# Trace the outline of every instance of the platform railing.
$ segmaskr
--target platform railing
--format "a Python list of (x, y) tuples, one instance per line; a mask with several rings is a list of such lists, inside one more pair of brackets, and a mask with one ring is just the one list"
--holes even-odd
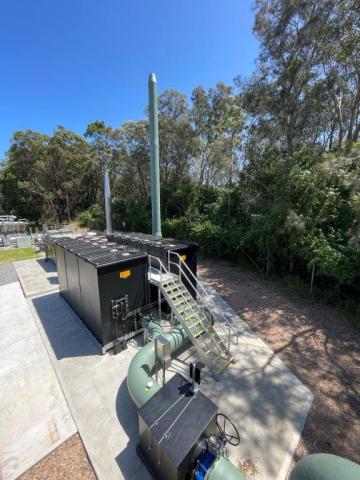
[[(184, 277), (192, 287), (196, 293), (196, 297), (199, 304), (201, 304), (200, 302), (209, 309), (210, 313), (216, 312), (217, 325), (219, 326), (223, 333), (227, 338), (228, 349), (230, 352), (231, 338), (233, 331), (233, 321), (226, 318), (219, 307), (214, 301), (211, 295), (195, 275), (187, 264), (177, 252), (168, 251), (168, 262), (170, 272), (171, 270), (171, 266), (177, 268), (179, 278)], [(171, 261), (171, 256), (176, 257), (177, 261)]]
[[(199, 314), (199, 309), (203, 306), (196, 301), (184, 284), (180, 276), (175, 273), (171, 272), (165, 267), (160, 258), (148, 254), (149, 262), (149, 274), (158, 275), (158, 278), (152, 277), (152, 281), (159, 287), (159, 319), (161, 314), (161, 295), (160, 291), (162, 286), (165, 294), (167, 294), (167, 300), (172, 309), (174, 308), (175, 314), (180, 322), (186, 322), (186, 317), (190, 312), (204, 331), (206, 331), (211, 323), (209, 318), (203, 314)], [(213, 326), (211, 326), (217, 334), (218, 338), (210, 336), (209, 342), (205, 344), (198, 338), (194, 334), (191, 329), (191, 325), (186, 326), (188, 335), (200, 354), (203, 360), (211, 370), (213, 366), (209, 358), (209, 353), (221, 355), (225, 353), (231, 356), (229, 346), (227, 347)], [(182, 314), (178, 317), (179, 313), (173, 301), (169, 296), (166, 291), (169, 285), (178, 292), (178, 298), (182, 300), (182, 305), (187, 307), (187, 312), (185, 316)], [(184, 278), (189, 282), (189, 279), (183, 271)], [(188, 293), (184, 296), (183, 288)]]

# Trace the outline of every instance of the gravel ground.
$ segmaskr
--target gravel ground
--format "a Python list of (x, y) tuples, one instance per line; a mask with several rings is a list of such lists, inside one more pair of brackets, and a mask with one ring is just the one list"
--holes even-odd
[(0, 286), (3, 285), (17, 281), (18, 281), (18, 277), (15, 269), (13, 263), (10, 263), (6, 264), (0, 265)]
[(21, 476), (17, 480), (96, 480), (96, 476), (90, 464), (84, 447), (78, 434), (75, 434), (69, 439)]
[(198, 272), (234, 309), (269, 346), (313, 393), (315, 397), (294, 457), (295, 462), (308, 453), (325, 452), (340, 455), (360, 463), (360, 329), (343, 316), (331, 308), (301, 299), (287, 289), (265, 280), (255, 273), (245, 273), (222, 262), (204, 261), (199, 264)]

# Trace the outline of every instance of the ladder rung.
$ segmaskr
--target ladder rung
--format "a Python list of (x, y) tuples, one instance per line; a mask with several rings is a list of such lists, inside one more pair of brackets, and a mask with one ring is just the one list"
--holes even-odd
[(161, 284), (163, 288), (168, 289), (166, 288), (173, 287), (177, 288), (178, 284), (173, 280)]
[(227, 359), (222, 357), (222, 355), (226, 352), (222, 351), (215, 357), (215, 358), (212, 362), (213, 367), (217, 362), (218, 362), (220, 358), (223, 358), (225, 360)]
[[(188, 326), (189, 329), (191, 329), (198, 325), (203, 321), (201, 320), (199, 320), (194, 323)], [(198, 318), (194, 313), (193, 317), (194, 315), (197, 319)], [(188, 318), (190, 318), (189, 316)]]
[(193, 308), (191, 305), (189, 305), (184, 308), (180, 310), (179, 311), (179, 312), (181, 315), (186, 311)]
[(173, 303), (177, 308), (181, 306), (181, 305), (185, 303), (186, 305), (186, 301), (183, 297), (181, 300), (182, 301), (174, 302)]
[(221, 366), (221, 367), (218, 371), (219, 374), (222, 373), (222, 372), (228, 365), (234, 361), (234, 359), (232, 356), (225, 364)]
[(199, 337), (201, 335), (207, 331), (208, 330), (201, 330), (201, 331), (195, 334), (194, 337), (195, 338)]
[[(184, 319), (186, 322), (193, 317), (199, 318), (198, 317), (195, 313), (192, 313), (192, 314), (185, 317)], [(189, 326), (187, 327), (190, 328), (191, 328), (192, 325), (191, 325)]]
[(169, 295), (172, 301), (173, 300), (174, 300), (181, 295), (185, 297), (186, 295), (186, 298), (190, 298), (187, 294), (187, 292), (183, 290), (181, 291), (179, 291), (174, 294), (170, 295), (172, 296)]
[(164, 290), (169, 294), (174, 293), (172, 292), (182, 293), (182, 292), (186, 293), (186, 291), (180, 287), (176, 286), (175, 287), (167, 289)]
[(210, 340), (214, 337), (214, 334), (209, 334), (208, 336), (204, 338), (200, 343), (199, 341), (200, 345), (204, 345)]

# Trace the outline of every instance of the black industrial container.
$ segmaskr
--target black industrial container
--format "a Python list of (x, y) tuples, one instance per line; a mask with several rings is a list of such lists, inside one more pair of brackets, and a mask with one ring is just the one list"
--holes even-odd
[(140, 443), (138, 447), (138, 452), (147, 465), (154, 477), (160, 480), (190, 480), (193, 469), (196, 465), (196, 460), (201, 451), (206, 437), (217, 432), (216, 422), (217, 406), (199, 390), (194, 395), (190, 383), (180, 375), (177, 374), (168, 382), (150, 399), (139, 409), (139, 425)]
[[(176, 265), (168, 264), (169, 257), (172, 263), (179, 264), (177, 253), (187, 265), (196, 278), (197, 272), (197, 257), (199, 245), (194, 242), (188, 241), (180, 241), (170, 238), (161, 238), (154, 236), (141, 233), (129, 232), (117, 232), (108, 236), (109, 239), (123, 245), (129, 245), (134, 247), (160, 259), (166, 268), (170, 268), (171, 272), (178, 274), (179, 270)], [(187, 278), (183, 275), (182, 279), (191, 294), (195, 297), (195, 291), (194, 287), (195, 281), (190, 274), (186, 273)], [(154, 296), (157, 292), (152, 292), (152, 301), (155, 300)]]
[(68, 286), (66, 269), (65, 258), (65, 251), (63, 247), (56, 242), (54, 245), (55, 254), (56, 260), (56, 264), (58, 276), (59, 288), (60, 292), (68, 302), (69, 301), (68, 296)]
[(147, 255), (132, 248), (119, 246), (115, 243), (108, 242), (105, 237), (93, 238), (82, 237), (75, 240), (58, 239), (55, 246), (58, 270), (60, 292), (102, 345), (106, 351), (119, 342), (124, 342), (142, 329), (141, 317), (148, 305), (148, 295), (147, 280), (148, 260)]

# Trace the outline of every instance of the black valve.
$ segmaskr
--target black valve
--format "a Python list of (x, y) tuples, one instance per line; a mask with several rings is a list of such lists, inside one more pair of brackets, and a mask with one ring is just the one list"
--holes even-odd
[[(239, 445), (240, 441), (240, 437), (239, 433), (237, 429), (230, 419), (225, 415), (219, 412), (216, 416), (216, 422), (219, 433), (223, 440), (233, 446)], [(230, 434), (229, 431), (229, 426), (230, 428)]]

